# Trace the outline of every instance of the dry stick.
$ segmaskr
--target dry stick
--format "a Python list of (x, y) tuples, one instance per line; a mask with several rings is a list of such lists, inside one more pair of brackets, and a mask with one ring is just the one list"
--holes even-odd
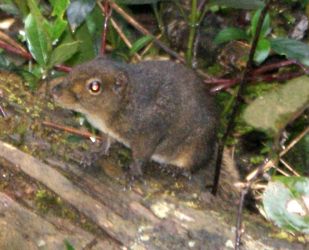
[[(121, 29), (119, 25), (117, 23), (114, 18), (111, 17), (110, 20), (113, 27), (116, 31), (120, 37), (127, 46), (128, 48), (132, 48), (132, 43), (130, 41)], [(134, 55), (138, 61), (141, 61), (141, 58), (139, 54), (138, 53), (134, 53)], [(98, 1), (97, 3), (102, 12), (104, 12), (104, 8), (100, 2)]]
[(243, 206), (245, 197), (252, 185), (254, 181), (268, 169), (270, 168), (274, 165), (272, 160), (270, 160), (263, 164), (262, 164), (257, 168), (251, 174), (246, 177), (247, 182), (245, 188), (242, 189), (240, 197), (239, 205), (237, 213), (236, 232), (235, 248), (233, 249), (238, 250), (240, 249), (241, 239), (241, 232), (242, 234), (241, 227), (242, 222)]
[[(141, 56), (144, 56), (150, 49), (153, 45), (153, 42), (151, 42), (141, 51), (140, 55), (141, 53)], [(156, 40), (157, 38), (159, 40), (162, 36), (162, 34), (160, 34), (156, 36)]]
[(106, 47), (106, 42), (108, 26), (108, 23), (111, 16), (112, 10), (109, 5), (109, 2), (106, 0), (105, 1), (104, 7), (102, 11), (103, 11), (105, 17), (103, 29), (101, 45), (100, 55), (105, 55)]
[[(125, 34), (123, 32), (117, 23), (112, 17), (111, 19), (111, 23), (113, 27), (116, 31), (120, 37), (130, 50), (132, 48), (132, 44)], [(142, 60), (141, 56), (137, 53), (135, 51), (134, 56), (138, 61), (141, 61)]]
[(70, 127), (68, 127), (53, 123), (54, 122), (44, 121), (42, 123), (44, 126), (51, 127), (51, 128), (59, 130), (68, 132), (69, 133), (77, 135), (88, 139), (92, 137), (95, 137), (97, 141), (98, 140), (103, 141), (104, 139), (102, 137), (94, 135), (88, 132), (83, 132), (77, 129)]
[(284, 150), (280, 152), (279, 156), (281, 157), (285, 154), (299, 141), (309, 132), (309, 125), (308, 127), (303, 130), (305, 131), (303, 131), (288, 145)]
[(294, 175), (299, 177), (301, 175), (293, 169), (285, 160), (281, 159), (280, 158), (280, 162), (290, 171), (291, 171)]
[[(112, 1), (108, 1), (110, 2), (110, 6), (119, 14), (129, 23), (134, 27), (140, 32), (145, 35), (149, 35), (153, 36), (150, 32), (141, 25), (132, 17), (128, 14), (121, 8), (115, 3)], [(182, 57), (177, 53), (168, 47), (163, 43), (154, 37), (153, 40), (153, 42), (167, 53), (171, 55), (181, 62), (184, 63), (185, 63), (185, 59)]]

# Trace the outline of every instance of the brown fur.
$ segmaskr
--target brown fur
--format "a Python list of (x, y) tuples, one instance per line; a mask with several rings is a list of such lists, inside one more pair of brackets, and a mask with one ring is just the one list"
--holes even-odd
[[(133, 64), (120, 63), (101, 57), (76, 67), (72, 71), (64, 81), (53, 89), (54, 99), (63, 107), (83, 113), (92, 125), (132, 149), (134, 161), (131, 168), (140, 173), (142, 165), (151, 159), (161, 163), (173, 165), (183, 169), (192, 170), (197, 167), (208, 163), (213, 157), (216, 141), (216, 130), (218, 123), (218, 116), (213, 98), (209, 95), (201, 79), (191, 70), (182, 65), (167, 61), (150, 61)], [(99, 79), (102, 83), (102, 92), (96, 95), (90, 94), (87, 88), (88, 79)]]

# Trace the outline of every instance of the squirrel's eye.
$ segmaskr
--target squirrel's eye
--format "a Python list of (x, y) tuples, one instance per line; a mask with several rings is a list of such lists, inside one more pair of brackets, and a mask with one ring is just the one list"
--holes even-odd
[(96, 79), (92, 79), (88, 82), (87, 87), (90, 93), (95, 95), (101, 93), (102, 89), (102, 85), (100, 80)]

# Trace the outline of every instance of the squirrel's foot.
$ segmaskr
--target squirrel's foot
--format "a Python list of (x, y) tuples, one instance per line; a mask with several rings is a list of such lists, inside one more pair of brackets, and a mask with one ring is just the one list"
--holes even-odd
[(134, 160), (129, 166), (127, 173), (126, 180), (126, 189), (132, 190), (132, 186), (136, 181), (142, 184), (142, 185), (146, 185), (146, 183), (143, 177), (143, 173), (142, 168), (144, 164), (145, 163), (141, 160)]

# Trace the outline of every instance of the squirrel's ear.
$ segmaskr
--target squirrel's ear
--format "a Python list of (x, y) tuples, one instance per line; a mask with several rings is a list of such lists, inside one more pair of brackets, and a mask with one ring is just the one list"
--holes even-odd
[(125, 89), (128, 83), (128, 77), (126, 73), (122, 71), (117, 74), (113, 88), (113, 91), (117, 94), (121, 94)]

